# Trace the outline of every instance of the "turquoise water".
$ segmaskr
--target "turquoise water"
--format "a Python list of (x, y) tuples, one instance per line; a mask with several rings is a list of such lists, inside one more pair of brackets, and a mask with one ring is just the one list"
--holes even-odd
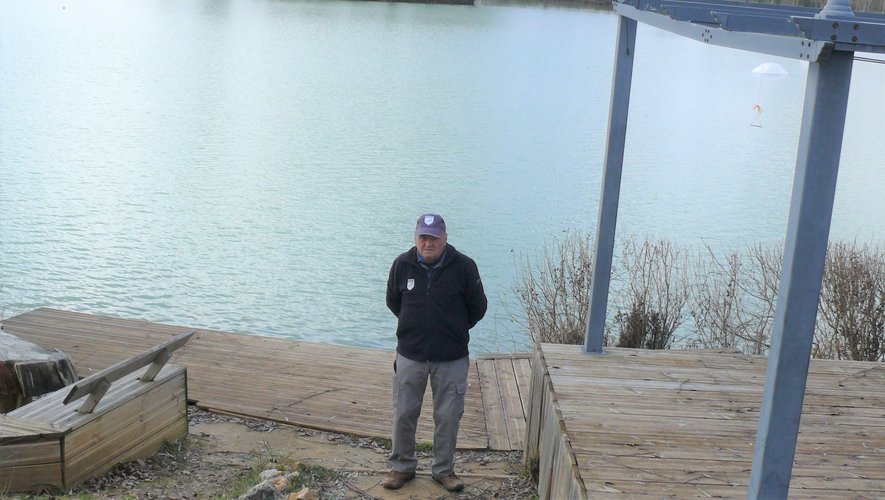
[[(43, 306), (199, 327), (351, 345), (393, 348), (394, 317), (384, 307), (384, 285), (392, 258), (409, 247), (415, 218), (424, 211), (442, 212), (449, 224), (450, 242), (478, 261), (491, 302), (489, 314), (473, 331), (473, 353), (526, 349), (527, 337), (510, 318), (516, 304), (511, 292), (517, 264), (572, 228), (591, 233), (595, 225), (607, 115), (616, 17), (604, 12), (507, 7), (467, 7), (366, 2), (235, 1), (0, 1), (0, 304), (4, 316)], [(785, 228), (807, 68), (801, 62), (712, 47), (645, 27), (639, 30), (618, 231), (620, 235), (656, 235), (687, 245), (707, 243), (729, 247), (781, 240)], [(842, 239), (881, 240), (885, 234), (885, 198), (879, 192), (885, 184), (885, 65), (855, 63), (832, 235)], [(761, 78), (750, 71), (762, 62), (780, 62), (790, 75)], [(762, 128), (750, 127), (756, 102), (763, 106)]]

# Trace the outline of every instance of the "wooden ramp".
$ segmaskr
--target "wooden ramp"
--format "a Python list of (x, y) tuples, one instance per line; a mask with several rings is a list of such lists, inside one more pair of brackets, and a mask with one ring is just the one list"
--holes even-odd
[[(196, 330), (194, 337), (173, 355), (171, 362), (187, 367), (188, 378), (188, 400), (206, 409), (319, 429), (365, 436), (390, 437), (392, 416), (390, 389), (394, 352), (367, 348), (353, 348), (207, 330)], [(4, 331), (45, 347), (63, 350), (69, 354), (80, 376), (87, 376), (191, 329), (187, 328), (41, 308), (3, 321)], [(485, 356), (472, 360), (468, 378), (469, 388), (458, 443), (460, 449), (523, 450), (530, 366), (529, 355)], [(418, 429), (418, 441), (432, 442), (432, 408), (428, 391)]]
[[(610, 348), (603, 357), (583, 354), (580, 346), (544, 344), (534, 353), (531, 406), (526, 457), (540, 453), (540, 498), (707, 497), (746, 498), (767, 364), (765, 357), (712, 351), (656, 351)], [(885, 498), (885, 363), (812, 360), (810, 369), (790, 490), (790, 498)]]

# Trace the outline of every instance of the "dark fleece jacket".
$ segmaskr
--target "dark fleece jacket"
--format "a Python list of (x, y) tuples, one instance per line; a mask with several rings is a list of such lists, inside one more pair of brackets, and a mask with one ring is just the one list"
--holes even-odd
[(387, 286), (386, 301), (388, 307), (398, 319), (397, 333), (397, 352), (409, 359), (420, 362), (429, 361), (439, 362), (456, 360), (468, 355), (469, 330), (484, 316), (487, 308), (487, 301), (477, 267), (474, 261), (447, 244), (443, 260), (437, 268), (426, 269), (419, 264), (416, 246), (398, 256), (391, 267)]

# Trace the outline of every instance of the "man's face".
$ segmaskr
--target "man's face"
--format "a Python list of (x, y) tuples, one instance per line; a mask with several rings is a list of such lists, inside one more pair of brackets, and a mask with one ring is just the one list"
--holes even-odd
[(416, 246), (419, 253), (427, 263), (433, 263), (437, 261), (444, 252), (447, 240), (447, 235), (445, 234), (438, 238), (428, 235), (419, 235), (415, 237)]

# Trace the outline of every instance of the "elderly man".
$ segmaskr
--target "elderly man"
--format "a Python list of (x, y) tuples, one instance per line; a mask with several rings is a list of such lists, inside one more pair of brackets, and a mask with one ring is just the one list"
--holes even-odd
[(393, 425), (393, 447), (389, 460), (391, 469), (381, 484), (387, 489), (398, 489), (414, 477), (417, 464), (415, 433), (428, 378), (432, 387), (434, 425), (432, 479), (449, 491), (461, 491), (465, 484), (454, 474), (454, 455), (460, 419), (463, 414), (469, 364), (468, 353), (469, 331), (486, 313), (487, 301), (477, 267), (474, 261), (447, 243), (446, 225), (442, 217), (436, 214), (425, 214), (418, 218), (414, 236), (416, 245), (395, 259), (390, 271), (386, 295), (387, 306), (398, 319), (397, 332), (397, 356), (394, 364), (393, 389), (394, 420)]

